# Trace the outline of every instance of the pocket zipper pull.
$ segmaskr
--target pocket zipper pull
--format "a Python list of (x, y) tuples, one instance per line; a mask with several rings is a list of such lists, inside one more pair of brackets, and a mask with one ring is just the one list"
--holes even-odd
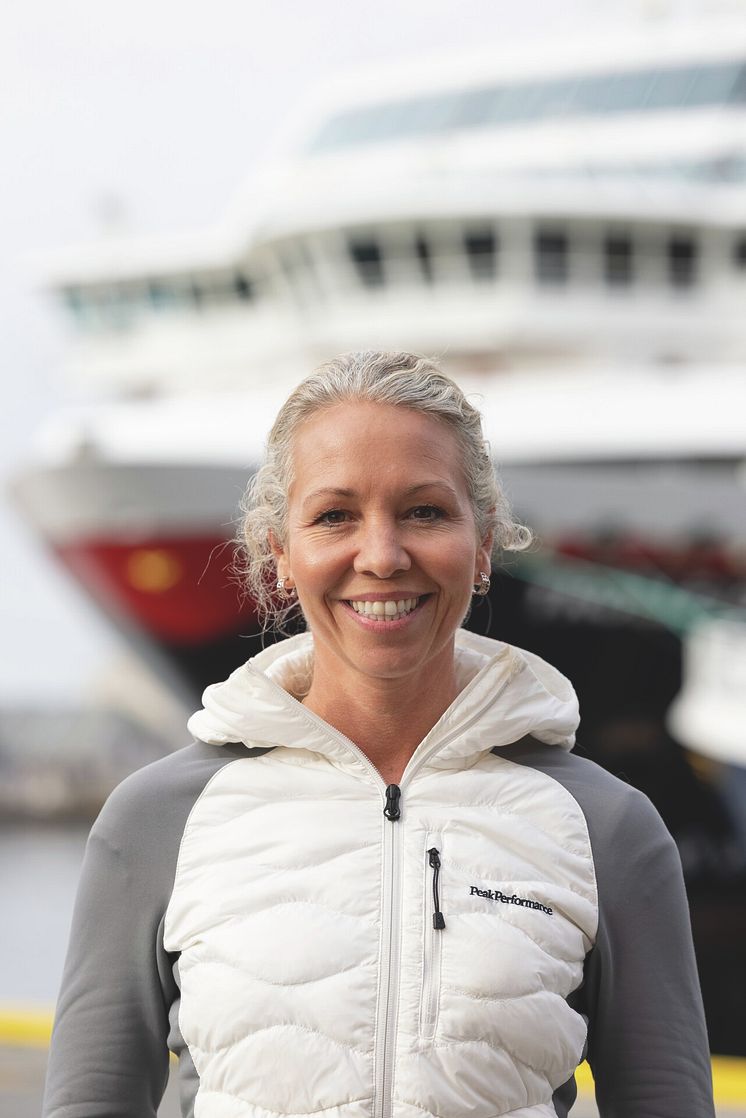
[(438, 849), (433, 847), (427, 851), (429, 858), (429, 864), (433, 869), (433, 901), (434, 905), (433, 922), (433, 928), (436, 930), (442, 930), (446, 927), (444, 916), (440, 909), (439, 891), (438, 888), (441, 865), (440, 855)]

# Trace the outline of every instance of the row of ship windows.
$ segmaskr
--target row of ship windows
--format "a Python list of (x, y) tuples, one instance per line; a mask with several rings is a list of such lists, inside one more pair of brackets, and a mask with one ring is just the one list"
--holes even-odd
[[(533, 275), (538, 284), (549, 286), (566, 284), (571, 278), (573, 247), (570, 236), (565, 230), (540, 228), (534, 232), (532, 240)], [(643, 255), (650, 255), (650, 246), (638, 245), (629, 233), (613, 232), (604, 236), (601, 241), (602, 277), (610, 286), (626, 286), (634, 283)], [(680, 288), (690, 287), (697, 281), (700, 256), (699, 243), (693, 235), (682, 233), (669, 236), (662, 246), (666, 277), (672, 286)], [(493, 228), (463, 232), (463, 249), (471, 278), (478, 282), (491, 282), (499, 274), (500, 240)], [(359, 280), (367, 288), (383, 287), (387, 281), (388, 260), (380, 241), (374, 237), (351, 237), (348, 242), (348, 250)], [(412, 243), (414, 256), (422, 279), (427, 283), (436, 281), (436, 268), (431, 243), (423, 233), (417, 233)], [(746, 269), (746, 237), (739, 237), (733, 245), (733, 262), (738, 269)]]
[[(152, 280), (143, 285), (103, 289), (66, 288), (63, 293), (67, 307), (82, 324), (105, 320), (108, 324), (127, 324), (137, 309), (165, 312), (171, 310), (198, 309), (252, 301), (258, 292), (255, 283), (242, 271), (197, 279), (184, 278), (180, 281)], [(398, 263), (408, 257), (425, 284), (437, 283), (441, 253), (424, 232), (416, 232), (410, 242), (397, 241), (395, 251), (373, 234), (350, 234), (345, 242), (349, 261), (360, 284), (367, 289), (381, 288), (394, 281)], [(534, 279), (541, 286), (560, 286), (571, 281), (576, 248), (568, 231), (558, 228), (537, 228), (531, 238), (531, 256)], [(609, 232), (600, 241), (601, 276), (608, 285), (622, 287), (634, 284), (644, 258), (651, 256), (652, 246), (636, 242), (631, 233)], [(496, 281), (501, 271), (501, 246), (498, 232), (491, 226), (463, 230), (460, 249), (469, 277), (478, 284)], [(685, 288), (697, 283), (701, 247), (693, 234), (681, 233), (669, 236), (658, 251), (663, 255), (665, 276), (672, 287)], [(737, 270), (746, 271), (746, 235), (740, 235), (732, 245), (732, 261)], [(289, 258), (282, 258), (287, 281), (294, 287), (298, 269)], [(314, 258), (303, 244), (304, 253), (299, 262), (309, 275), (315, 273)], [(453, 263), (453, 253), (446, 255), (447, 263)]]
[(746, 63), (742, 59), (709, 64), (643, 68), (534, 81), (495, 84), (346, 110), (327, 120), (308, 146), (313, 153), (362, 144), (412, 138), (476, 127), (520, 125), (546, 120), (617, 113), (630, 113), (746, 103)]
[(97, 321), (103, 316), (109, 323), (128, 324), (133, 313), (140, 309), (163, 311), (190, 309), (199, 310), (226, 304), (251, 301), (256, 293), (254, 282), (244, 272), (235, 272), (192, 280), (186, 277), (182, 281), (150, 280), (143, 284), (133, 284), (97, 289), (70, 287), (64, 288), (63, 297), (67, 308), (81, 324)]

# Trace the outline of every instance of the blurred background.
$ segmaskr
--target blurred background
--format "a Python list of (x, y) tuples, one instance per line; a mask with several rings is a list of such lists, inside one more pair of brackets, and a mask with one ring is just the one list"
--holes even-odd
[(538, 652), (570, 675), (581, 697), (580, 750), (650, 794), (677, 841), (685, 870), (716, 1070), (719, 1112), (746, 1104), (746, 1032), (746, 375), (746, 0), (492, 0), (298, 4), (132, 0), (124, 7), (33, 0), (5, 14), (0, 60), (4, 77), (0, 132), (4, 161), (0, 282), (3, 347), (0, 458), (0, 895), (0, 1114), (37, 1113), (44, 1056), (86, 831), (111, 787), (133, 769), (187, 742), (184, 722), (207, 684), (223, 677), (260, 647), (255, 618), (231, 569), (238, 502), (277, 406), (305, 371), (339, 351), (364, 348), (413, 349), (434, 356), (476, 399), (509, 496), (540, 542), (530, 555), (507, 560), (470, 626)]

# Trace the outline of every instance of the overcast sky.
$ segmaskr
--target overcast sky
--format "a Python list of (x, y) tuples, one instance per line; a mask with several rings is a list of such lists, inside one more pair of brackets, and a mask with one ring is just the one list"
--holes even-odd
[[(3, 169), (0, 178), (0, 312), (3, 396), (0, 411), (0, 484), (29, 454), (30, 438), (41, 417), (59, 405), (66, 393), (61, 371), (68, 342), (62, 322), (34, 289), (33, 257), (50, 249), (99, 236), (102, 215), (115, 198), (135, 233), (190, 229), (219, 218), (295, 104), (327, 75), (366, 62), (551, 35), (561, 39), (595, 27), (605, 34), (638, 18), (687, 17), (699, 11), (746, 11), (738, 0), (333, 0), (209, 0), (129, 0), (123, 5), (93, 0), (25, 0), (4, 10), (0, 54), (0, 147)], [(76, 700), (116, 646), (114, 638), (47, 560), (0, 496), (0, 547), (4, 562), (0, 586), (0, 700), (21, 697)]]

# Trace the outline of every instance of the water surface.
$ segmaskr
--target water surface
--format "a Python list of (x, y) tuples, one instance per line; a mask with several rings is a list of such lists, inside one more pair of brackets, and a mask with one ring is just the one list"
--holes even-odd
[(48, 826), (16, 824), (0, 827), (0, 896), (2, 900), (2, 918), (0, 922), (0, 1006), (12, 1004), (52, 1007), (57, 996), (69, 931), (72, 909), (88, 828), (82, 825)]

